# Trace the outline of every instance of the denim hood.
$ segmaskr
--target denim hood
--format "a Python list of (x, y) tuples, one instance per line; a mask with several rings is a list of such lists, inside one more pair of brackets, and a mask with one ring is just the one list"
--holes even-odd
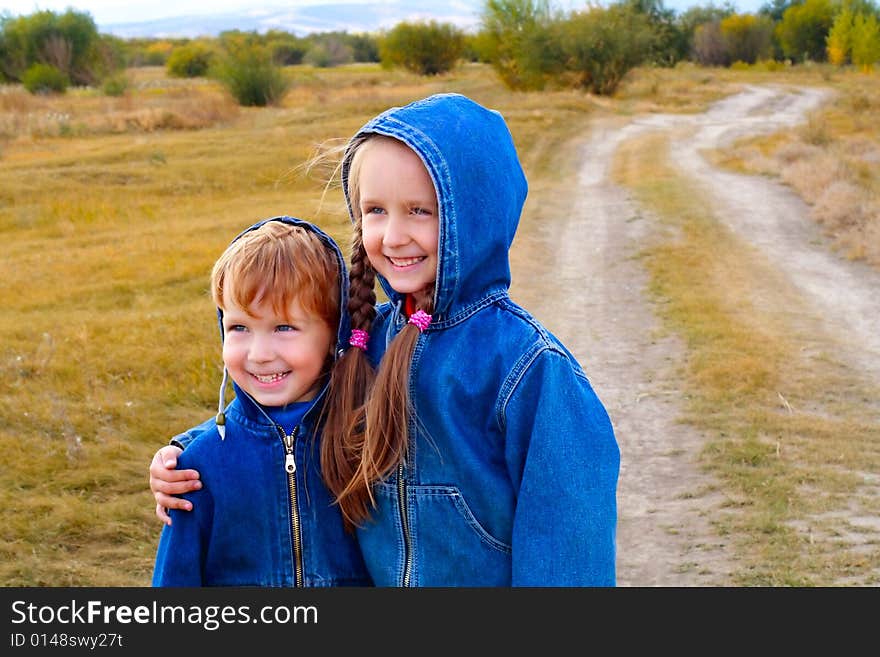
[[(281, 215), (262, 220), (254, 224), (237, 235), (229, 244), (233, 243), (244, 235), (271, 221), (277, 221), (301, 227), (318, 236), (325, 245), (329, 247), (335, 257), (339, 272), (340, 318), (336, 336), (336, 347), (334, 351), (334, 359), (339, 357), (347, 342), (350, 323), (347, 308), (348, 290), (349, 286), (346, 263), (342, 253), (337, 244), (330, 236), (313, 224), (307, 221), (286, 215)], [(219, 396), (218, 418), (225, 408), (225, 391), (228, 377), (225, 368)], [(233, 382), (233, 387), (236, 397), (253, 406), (258, 407), (255, 401)], [(218, 306), (217, 313), (221, 342), (224, 338), (223, 319), (223, 311)], [(311, 415), (313, 409), (318, 407), (326, 391), (326, 383), (319, 394), (315, 397), (315, 402), (307, 415)], [(221, 428), (221, 437), (226, 432)]]
[[(365, 124), (350, 142), (356, 144), (372, 132), (400, 140), (417, 153), (426, 167), (437, 191), (439, 212), (438, 266), (434, 306), (435, 319), (450, 319), (473, 303), (510, 287), (509, 253), (527, 193), (527, 181), (518, 160), (512, 136), (503, 118), (497, 111), (485, 108), (463, 95), (449, 93), (434, 95), (407, 105), (389, 109)], [(350, 146), (342, 165), (342, 180), (350, 215), (354, 216), (347, 190), (352, 151)], [(396, 302), (401, 296), (391, 288), (383, 277), (378, 278), (389, 299)]]

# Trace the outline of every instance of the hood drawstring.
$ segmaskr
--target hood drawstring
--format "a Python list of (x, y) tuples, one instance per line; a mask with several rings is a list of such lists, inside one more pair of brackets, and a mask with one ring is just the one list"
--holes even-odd
[(228, 370), (224, 367), (219, 396), (218, 412), (215, 420), (221, 440), (225, 440), (225, 392), (228, 380)]

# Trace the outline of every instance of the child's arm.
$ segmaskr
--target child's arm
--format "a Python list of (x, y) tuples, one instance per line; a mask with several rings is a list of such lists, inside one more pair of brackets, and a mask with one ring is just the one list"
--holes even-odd
[(212, 417), (199, 425), (175, 436), (169, 444), (159, 449), (154, 455), (150, 465), (150, 487), (156, 501), (156, 516), (167, 525), (171, 525), (172, 521), (167, 511), (171, 509), (192, 511), (192, 503), (177, 496), (201, 489), (200, 473), (194, 469), (176, 470), (177, 458), (186, 447), (202, 432), (213, 430), (216, 420)]
[(189, 501), (177, 496), (201, 488), (198, 471), (192, 469), (176, 470), (177, 456), (182, 452), (181, 448), (175, 445), (167, 445), (158, 450), (154, 455), (150, 465), (150, 487), (156, 501), (156, 516), (167, 525), (171, 525), (171, 519), (166, 510), (172, 509), (191, 510), (193, 506)]
[(514, 567), (512, 577), (514, 586), (615, 586), (616, 491), (620, 457), (610, 418), (578, 365), (557, 350), (545, 349), (534, 357), (526, 369), (517, 371), (505, 406), (506, 456), (511, 477), (518, 487), (512, 546)]

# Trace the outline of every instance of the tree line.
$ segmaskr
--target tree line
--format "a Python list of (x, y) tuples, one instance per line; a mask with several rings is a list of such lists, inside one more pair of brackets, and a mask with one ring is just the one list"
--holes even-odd
[(639, 65), (672, 66), (683, 60), (711, 67), (762, 62), (828, 62), (839, 66), (852, 65), (869, 72), (880, 59), (880, 8), (875, 0), (770, 0), (755, 14), (738, 14), (732, 3), (697, 5), (679, 14), (665, 7), (662, 0), (620, 0), (605, 6), (589, 5), (580, 10), (565, 12), (555, 9), (548, 0), (487, 0), (483, 5), (479, 30), (467, 32), (452, 24), (433, 21), (404, 22), (379, 33), (324, 32), (300, 37), (278, 29), (262, 33), (231, 30), (216, 36), (191, 39), (121, 38), (99, 32), (90, 14), (70, 9), (61, 14), (45, 10), (24, 16), (0, 15), (0, 82), (21, 84), (34, 93), (61, 92), (69, 86), (101, 86), (108, 95), (125, 92), (124, 68), (136, 66), (165, 66), (170, 75), (181, 77), (214, 76), (223, 83), (242, 105), (266, 105), (278, 101), (290, 86), (282, 67), (300, 64), (325, 67), (357, 62), (378, 62), (385, 67), (401, 67), (425, 76), (447, 72), (463, 60), (489, 63), (508, 87), (533, 91), (551, 87), (581, 88), (597, 94), (612, 94), (628, 71)]

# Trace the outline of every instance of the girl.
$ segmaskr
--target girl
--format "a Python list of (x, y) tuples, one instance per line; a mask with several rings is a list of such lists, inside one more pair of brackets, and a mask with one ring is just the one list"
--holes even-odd
[[(342, 181), (354, 228), (350, 278), (351, 346), (333, 368), (322, 454), (323, 475), (348, 522), (355, 527), (369, 573), (379, 586), (614, 586), (615, 577), (616, 488), (619, 469), (619, 451), (608, 415), (574, 356), (546, 328), (509, 298), (509, 252), (528, 188), (510, 133), (502, 116), (459, 94), (439, 94), (383, 113), (368, 122), (351, 140), (342, 164)], [(376, 275), (390, 301), (376, 307), (372, 283)], [(155, 458), (151, 475), (165, 478)]]

